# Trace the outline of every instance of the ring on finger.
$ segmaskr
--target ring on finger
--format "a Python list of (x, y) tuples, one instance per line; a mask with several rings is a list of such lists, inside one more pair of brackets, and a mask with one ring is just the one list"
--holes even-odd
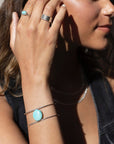
[(23, 10), (21, 13), (21, 14), (25, 16), (29, 16), (31, 15), (27, 13), (29, 12)]
[(48, 16), (44, 14), (42, 14), (41, 19), (50, 23), (52, 22), (52, 17)]

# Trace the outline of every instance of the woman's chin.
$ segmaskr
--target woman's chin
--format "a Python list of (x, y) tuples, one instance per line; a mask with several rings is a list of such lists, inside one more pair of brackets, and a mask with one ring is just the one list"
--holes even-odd
[(94, 50), (101, 50), (105, 49), (108, 45), (108, 42), (110, 42), (106, 39), (102, 40), (103, 41), (99, 40), (95, 42), (90, 44), (91, 45), (86, 45), (86, 47), (87, 47)]

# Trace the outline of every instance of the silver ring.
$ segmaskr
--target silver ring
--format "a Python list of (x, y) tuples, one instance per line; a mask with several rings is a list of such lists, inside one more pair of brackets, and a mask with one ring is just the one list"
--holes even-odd
[(50, 17), (44, 14), (42, 14), (41, 19), (43, 20), (51, 23), (52, 21), (52, 17)]
[(21, 13), (21, 14), (25, 16), (29, 16), (28, 12), (23, 10)]

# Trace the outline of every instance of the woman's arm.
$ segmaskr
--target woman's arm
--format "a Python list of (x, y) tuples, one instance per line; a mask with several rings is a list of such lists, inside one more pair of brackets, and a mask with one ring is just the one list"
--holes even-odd
[(19, 129), (13, 120), (13, 113), (12, 109), (8, 103), (5, 97), (6, 96), (0, 96), (0, 144), (27, 144), (27, 143), (24, 137)]
[[(22, 85), (23, 95), (26, 112), (30, 111), (37, 108), (50, 104), (54, 103), (53, 102), (50, 90), (47, 81), (50, 70), (50, 68), (54, 53), (56, 44), (57, 38), (62, 21), (64, 18), (66, 10), (66, 8), (62, 5), (57, 13), (50, 28), (50, 23), (47, 21), (41, 19), (42, 14), (44, 14), (51, 17), (54, 13), (56, 8), (60, 3), (60, 1), (58, 0), (29, 0), (25, 6), (23, 11), (27, 11), (28, 15), (24, 16), (23, 14), (20, 19), (16, 18), (19, 17), (14, 12), (13, 19), (11, 26), (11, 38), (10, 45), (18, 61), (21, 73), (22, 81)], [(36, 123), (30, 126), (28, 125), (36, 121), (32, 117), (33, 112), (30, 112), (32, 113), (26, 114), (27, 118), (29, 138), (30, 144), (62, 144), (64, 143), (62, 137), (57, 117), (50, 118)], [(42, 109), (44, 118), (51, 116), (56, 115), (56, 111), (55, 110), (54, 105), (52, 105)]]
[[(33, 125), (29, 126), (28, 127), (29, 135), (29, 139), (31, 144), (63, 144), (63, 142), (59, 125), (57, 117), (53, 117), (46, 120), (41, 121)], [(40, 81), (38, 85), (31, 83), (33, 84), (27, 85), (29, 84), (22, 86), (24, 87), (23, 91), (24, 95), (24, 99), (26, 110), (27, 111), (29, 111), (36, 108), (47, 105), (48, 104), (52, 104), (53, 102), (52, 97), (51, 99), (51, 94), (49, 89), (45, 82), (46, 81), (42, 81), (41, 83)], [(47, 107), (43, 109), (42, 110), (45, 118), (46, 117), (47, 117), (55, 115), (56, 113), (54, 106), (55, 105), (50, 105), (52, 106)], [(27, 120), (28, 124), (29, 124), (35, 121), (33, 119), (32, 113), (31, 113), (27, 115)], [(28, 90), (29, 88), (29, 92)]]

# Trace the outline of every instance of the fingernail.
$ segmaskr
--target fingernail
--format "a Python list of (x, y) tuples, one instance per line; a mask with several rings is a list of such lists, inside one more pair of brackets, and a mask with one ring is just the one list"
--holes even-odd
[(64, 4), (62, 4), (62, 7), (66, 7), (66, 5)]
[(12, 12), (12, 20), (16, 19), (15, 18), (15, 14), (16, 13)]

